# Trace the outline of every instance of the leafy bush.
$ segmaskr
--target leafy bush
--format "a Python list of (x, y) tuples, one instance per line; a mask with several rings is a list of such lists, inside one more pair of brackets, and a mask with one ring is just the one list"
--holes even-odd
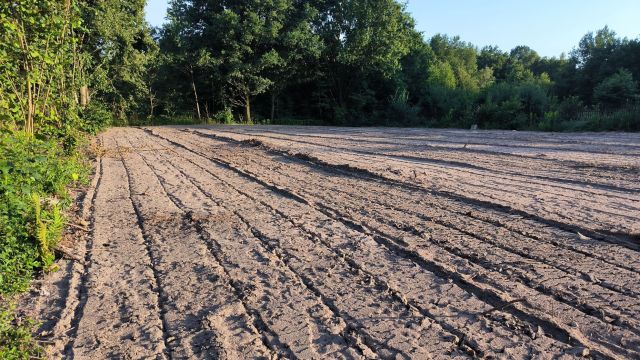
[(26, 290), (35, 271), (46, 269), (53, 264), (54, 257), (52, 252), (63, 228), (64, 219), (60, 211), (71, 202), (64, 187), (85, 178), (85, 171), (73, 156), (68, 156), (57, 142), (40, 140), (20, 133), (0, 133), (0, 295), (12, 294)]
[(416, 106), (411, 105), (409, 102), (409, 94), (407, 90), (396, 90), (395, 94), (389, 97), (389, 104), (383, 116), (387, 121), (387, 125), (396, 126), (404, 124), (411, 125), (415, 125), (419, 124), (419, 115), (420, 109)]
[(94, 134), (114, 123), (114, 118), (112, 112), (102, 103), (98, 101), (91, 101), (89, 105), (81, 110), (80, 116), (82, 120), (80, 123), (80, 129), (87, 133)]
[(606, 108), (613, 108), (620, 107), (633, 100), (637, 92), (637, 85), (634, 80), (632, 73), (625, 69), (620, 69), (617, 73), (607, 78), (595, 87), (594, 92), (594, 99), (596, 100)]

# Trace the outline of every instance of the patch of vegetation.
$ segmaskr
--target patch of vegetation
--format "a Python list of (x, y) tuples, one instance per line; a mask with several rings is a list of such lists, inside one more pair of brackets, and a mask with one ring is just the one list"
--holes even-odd
[(6, 132), (0, 134), (0, 294), (9, 295), (26, 290), (35, 271), (48, 270), (54, 262), (53, 251), (63, 229), (65, 220), (61, 212), (71, 201), (66, 191), (67, 186), (86, 178), (86, 170), (82, 167), (75, 154), (65, 154), (59, 143), (49, 140), (40, 140), (19, 132)]
[(0, 359), (13, 360), (39, 359), (44, 358), (44, 352), (41, 346), (39, 346), (33, 338), (32, 333), (34, 325), (33, 321), (17, 317), (13, 306), (4, 307), (0, 307)]
[[(154, 59), (150, 85), (154, 90), (152, 115), (180, 115), (220, 123), (213, 114), (219, 109), (230, 108), (236, 123), (277, 123), (278, 119), (317, 119), (316, 124), (347, 126), (478, 127), (485, 129), (540, 130), (614, 130), (637, 131), (637, 115), (625, 115), (618, 112), (640, 102), (640, 39), (621, 38), (607, 27), (584, 36), (573, 51), (560, 57), (543, 57), (528, 46), (517, 46), (508, 52), (493, 46), (481, 47), (441, 33), (426, 39), (416, 30), (413, 19), (401, 2), (396, 0), (337, 2), (264, 3), (259, 1), (229, 1), (222, 6), (190, 0), (175, 0), (171, 6), (171, 16), (157, 34), (159, 57)], [(260, 17), (255, 13), (274, 14), (267, 23), (246, 20)], [(591, 120), (581, 119), (593, 112), (598, 114)]]
[(66, 190), (67, 186), (85, 181), (88, 173), (73, 149), (65, 150), (61, 142), (50, 140), (41, 140), (22, 132), (0, 131), (0, 359), (25, 359), (39, 357), (41, 350), (34, 342), (31, 335), (33, 323), (16, 318), (13, 307), (8, 304), (15, 295), (28, 289), (31, 280), (38, 272), (55, 270), (54, 259), (54, 250), (65, 224), (65, 218), (62, 212), (70, 204), (71, 200)]

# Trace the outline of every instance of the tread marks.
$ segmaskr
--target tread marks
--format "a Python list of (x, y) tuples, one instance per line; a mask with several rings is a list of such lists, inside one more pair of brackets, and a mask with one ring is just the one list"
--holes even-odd
[[(303, 282), (313, 290), (318, 293), (318, 295), (324, 298), (324, 302), (328, 304), (332, 308), (336, 311), (340, 312), (342, 314), (351, 314), (349, 313), (345, 313), (339, 309), (345, 306), (345, 301), (348, 303), (349, 301), (349, 297), (344, 298), (345, 300), (336, 300), (344, 297), (344, 295), (341, 295), (334, 299), (331, 298), (335, 295), (331, 293), (327, 299), (323, 294), (330, 290), (322, 284), (322, 276), (312, 273), (307, 273), (307, 275), (303, 275), (300, 271), (304, 271), (304, 267), (300, 268), (296, 267), (296, 268), (292, 270), (302, 277)], [(240, 213), (236, 212), (237, 215), (247, 221), (246, 225), (253, 228), (254, 233), (262, 238), (266, 242), (265, 246), (269, 246), (268, 241), (263, 237), (259, 235), (261, 233), (257, 229), (252, 227), (249, 223), (247, 218), (246, 218)], [(379, 350), (383, 348), (385, 344), (377, 342), (370, 337), (365, 343), (371, 343), (373, 347)], [(354, 284), (355, 287), (352, 291), (358, 288), (359, 285), (357, 285), (358, 281), (348, 281), (350, 282), (344, 281), (334, 280), (334, 286), (341, 284), (344, 282)], [(384, 300), (384, 297), (377, 299), (377, 303), (383, 304), (389, 300)], [(398, 319), (394, 321), (403, 321), (402, 319), (407, 316), (401, 316), (397, 317), (398, 315), (393, 316)], [(399, 301), (397, 301), (397, 305), (403, 307), (406, 306)], [(344, 274), (351, 276), (348, 270), (343, 270)], [(337, 273), (333, 275), (340, 279), (341, 275)], [(410, 349), (405, 349), (403, 353), (410, 353)], [(358, 307), (350, 308), (357, 313)], [(429, 340), (429, 344), (434, 345), (433, 340)], [(333, 304), (340, 304), (336, 309)], [(391, 302), (389, 308), (395, 307)], [(316, 260), (320, 261), (322, 260), (322, 256)], [(356, 325), (358, 329), (363, 325)], [(443, 350), (439, 350), (435, 353), (439, 353)], [(382, 308), (387, 308), (386, 306), (382, 306)], [(354, 274), (358, 277), (361, 275)], [(451, 343), (448, 339), (446, 342)], [(187, 175), (182, 172), (185, 177)], [(290, 262), (285, 261), (285, 264)], [(308, 275), (312, 278), (307, 278)], [(376, 293), (371, 293), (372, 296)], [(258, 221), (259, 224), (263, 222)], [(355, 319), (351, 319), (352, 322)], [(203, 191), (205, 189), (200, 189)], [(339, 270), (334, 270), (337, 272)], [(447, 349), (449, 346), (447, 344)], [(387, 355), (383, 357), (390, 356)], [(173, 161), (170, 163), (174, 163)], [(425, 341), (428, 339), (424, 339)], [(397, 334), (400, 335), (400, 333)]]
[[(260, 183), (260, 180), (254, 179), (256, 178), (251, 177), (251, 175), (244, 174), (238, 174), (245, 177), (247, 177), (251, 181)], [(498, 302), (496, 306), (497, 307), (504, 305), (506, 305), (497, 298), (496, 299)], [(440, 275), (444, 277), (447, 277), (448, 273), (441, 273)], [(330, 214), (329, 215), (330, 218), (335, 218), (335, 216)], [(280, 192), (284, 190), (279, 189), (281, 190), (276, 189), (276, 192)], [(480, 297), (485, 297), (485, 295), (481, 294), (480, 293)], [(222, 165), (224, 168), (228, 167), (228, 165)], [(327, 214), (326, 210), (324, 213)], [(237, 168), (236, 171), (238, 171)], [(216, 176), (213, 174), (212, 174), (212, 175)], [(268, 185), (267, 188), (269, 188)], [(431, 270), (433, 269), (428, 269)]]
[[(234, 226), (230, 226), (233, 222), (227, 223), (228, 218), (222, 212), (215, 216), (223, 216), (227, 220), (218, 223), (223, 228), (212, 228), (219, 222), (215, 221), (216, 217), (212, 219), (206, 220), (205, 213), (200, 212), (188, 205), (175, 198), (171, 200), (179, 207), (188, 214), (189, 221), (197, 228), (200, 235), (209, 245), (211, 254), (222, 264), (228, 264), (224, 268), (231, 279), (237, 279), (232, 281), (232, 286), (241, 299), (245, 298), (244, 304), (247, 297), (252, 297), (251, 293), (255, 291), (261, 291), (253, 286), (251, 281), (240, 281), (228, 272), (233, 271), (237, 272), (243, 269), (250, 269), (242, 264), (233, 259), (236, 255), (228, 252), (228, 245), (223, 244), (230, 241), (225, 238), (231, 234), (235, 234), (229, 239), (244, 238), (253, 236), (249, 233), (247, 234), (240, 229)], [(268, 329), (278, 324), (266, 325), (272, 319), (263, 319), (265, 314), (261, 315), (258, 311), (251, 310), (258, 321), (258, 327)], [(287, 349), (283, 355), (288, 358), (297, 357), (297, 354), (288, 349), (289, 344), (281, 342), (276, 338), (274, 333), (270, 342), (276, 341), (281, 349)], [(257, 267), (265, 271), (267, 265), (277, 265), (270, 262), (268, 253), (255, 252), (251, 251), (249, 246), (248, 252), (259, 256), (255, 259), (262, 259), (267, 262), (264, 267)], [(291, 292), (294, 288), (287, 287), (285, 292)], [(149, 165), (154, 171), (158, 171), (155, 165)], [(301, 344), (297, 346), (298, 351), (302, 351)], [(277, 311), (278, 307), (273, 307), (271, 311)], [(240, 248), (234, 251), (244, 253)], [(160, 182), (165, 186), (166, 179)], [(283, 333), (287, 328), (282, 328), (280, 332)], [(333, 353), (333, 356), (337, 356), (341, 353)], [(318, 314), (323, 319), (325, 315)], [(301, 356), (308, 358), (309, 354)], [(303, 302), (299, 302), (298, 306), (303, 304)], [(329, 340), (329, 338), (325, 338), (323, 341)], [(330, 320), (326, 317), (325, 321)], [(284, 275), (278, 275), (276, 278)], [(307, 308), (311, 311), (313, 308)], [(327, 350), (331, 349), (330, 345)], [(291, 284), (295, 284), (294, 280)]]
[[(96, 202), (94, 215), (95, 221), (91, 247), (90, 263), (86, 273), (85, 290), (82, 306), (78, 311), (73, 342), (68, 344), (66, 354), (71, 357), (95, 356), (99, 357), (116, 356), (131, 356), (139, 354), (161, 358), (167, 358), (162, 329), (162, 321), (159, 315), (158, 298), (155, 288), (154, 277), (145, 260), (146, 252), (140, 229), (135, 221), (135, 211), (131, 207), (129, 194), (122, 195), (122, 190), (128, 191), (125, 166), (116, 158), (103, 158), (103, 175), (100, 186), (96, 194)], [(114, 205), (117, 211), (110, 211)]]
[[(566, 331), (566, 334), (570, 334), (571, 335), (567, 335), (575, 338), (579, 338), (582, 336), (580, 336), (572, 329), (570, 329), (563, 325), (557, 325), (560, 327), (557, 329), (563, 329), (563, 331)], [(543, 314), (541, 314), (539, 315), (543, 317), (541, 318), (547, 318), (547, 316)], [(552, 325), (555, 322), (552, 320), (547, 320), (550, 321)], [(589, 340), (583, 338), (583, 341), (585, 341), (589, 342)], [(602, 350), (606, 353), (609, 352), (606, 350)], [(361, 230), (362, 230), (362, 228), (358, 228)], [(344, 219), (339, 219), (342, 220)], [(399, 249), (402, 250), (404, 249)]]
[(95, 207), (97, 195), (104, 175), (102, 157), (98, 156), (96, 159), (96, 173), (92, 181), (92, 191), (89, 209), (83, 208), (83, 218), (86, 219), (90, 215), (90, 222), (91, 230), (84, 245), (84, 261), (79, 279), (75, 281), (76, 272), (72, 273), (73, 278), (70, 283), (77, 281), (74, 297), (69, 296), (65, 305), (65, 313), (56, 325), (54, 329), (54, 333), (62, 334), (69, 337), (69, 340), (63, 347), (58, 341), (49, 351), (51, 355), (62, 356), (63, 353), (67, 356), (72, 353), (73, 343), (77, 335), (77, 331), (79, 322), (82, 317), (87, 298), (87, 290), (86, 286), (88, 274), (88, 270), (91, 264), (93, 244), (93, 239), (95, 232)]
[[(301, 154), (275, 148), (268, 145), (263, 145), (267, 151), (278, 153), (288, 156), (294, 156), (317, 164), (344, 170), (352, 173), (356, 173), (409, 189), (420, 190), (424, 192), (442, 196), (468, 204), (502, 211), (537, 220), (538, 222), (576, 233), (579, 232), (587, 236), (625, 246), (640, 252), (640, 243), (631, 239), (627, 239), (627, 236), (614, 233), (609, 230), (591, 226), (587, 228), (577, 225), (572, 219), (559, 212), (554, 212), (556, 218), (547, 218), (532, 212), (528, 212), (517, 207), (513, 207), (503, 200), (494, 198), (488, 194), (484, 194), (485, 199), (476, 198), (458, 194), (453, 191), (433, 188), (422, 185), (417, 185), (407, 181), (403, 176), (394, 174), (388, 175), (380, 171), (368, 169), (364, 166), (350, 164), (346, 165), (337, 165), (313, 156)], [(260, 140), (238, 140), (231, 137), (222, 137), (214, 134), (195, 131), (198, 136), (207, 137), (238, 144), (249, 141), (260, 143)], [(233, 132), (229, 132), (235, 135), (242, 135)]]
[(169, 342), (172, 346), (171, 354), (179, 358), (218, 358), (222, 357), (231, 359), (254, 358), (270, 359), (274, 355), (263, 341), (263, 337), (251, 323), (250, 317), (240, 301), (231, 294), (230, 287), (222, 269), (208, 254), (209, 250), (195, 232), (186, 219), (187, 215), (174, 205), (170, 194), (166, 193), (160, 183), (160, 179), (153, 173), (142, 157), (135, 154), (129, 154), (125, 161), (129, 170), (132, 189), (138, 189), (133, 200), (141, 218), (151, 253), (155, 255), (153, 262), (164, 290), (163, 298), (167, 304), (164, 314)]

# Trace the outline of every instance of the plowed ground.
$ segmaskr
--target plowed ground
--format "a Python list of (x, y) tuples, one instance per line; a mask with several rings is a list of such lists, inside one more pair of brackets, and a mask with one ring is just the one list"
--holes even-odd
[(112, 129), (99, 136), (100, 153), (94, 182), (85, 199), (82, 214), (90, 224), (86, 241), (77, 245), (78, 260), (61, 261), (61, 271), (42, 282), (29, 306), (43, 321), (40, 337), (51, 344), (51, 356), (75, 358), (210, 358), (233, 359), (261, 358), (348, 359), (371, 358), (640, 358), (640, 135), (596, 134), (575, 135), (431, 130), (241, 127), (164, 128)]

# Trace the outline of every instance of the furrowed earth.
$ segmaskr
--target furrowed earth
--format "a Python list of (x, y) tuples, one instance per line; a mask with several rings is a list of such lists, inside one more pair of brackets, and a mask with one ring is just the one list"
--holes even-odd
[(546, 134), (525, 132), (406, 129), (217, 126), (196, 127), (113, 128), (99, 136), (96, 174), (79, 213), (89, 230), (73, 249), (73, 257), (59, 261), (60, 271), (36, 282), (25, 311), (42, 322), (38, 333), (53, 358), (247, 359), (252, 358), (346, 359), (509, 358), (640, 358), (640, 136), (636, 134)]

